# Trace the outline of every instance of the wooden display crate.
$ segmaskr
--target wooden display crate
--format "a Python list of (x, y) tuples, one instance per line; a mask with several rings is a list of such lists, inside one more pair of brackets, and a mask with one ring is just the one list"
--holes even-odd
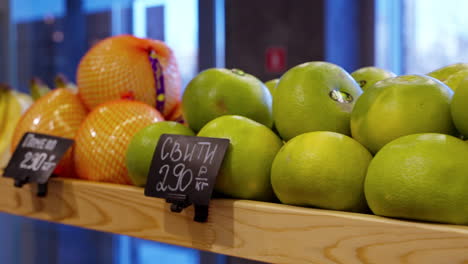
[(12, 214), (90, 229), (135, 237), (204, 250), (217, 253), (273, 263), (460, 263), (468, 263), (468, 227), (422, 223), (390, 219), (376, 216), (297, 207), (277, 204), (242, 200), (218, 199), (211, 202), (208, 223), (198, 223), (193, 221), (193, 206), (180, 213), (172, 213), (164, 200), (143, 196), (143, 188), (64, 179), (54, 179), (50, 181), (48, 195), (44, 198), (36, 197), (36, 186), (27, 185), (20, 189), (14, 187), (11, 179), (1, 178), (0, 183), (0, 211)]

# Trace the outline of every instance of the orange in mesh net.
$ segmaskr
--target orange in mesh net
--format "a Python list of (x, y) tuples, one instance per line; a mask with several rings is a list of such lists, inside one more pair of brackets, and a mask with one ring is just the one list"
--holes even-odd
[(181, 85), (181, 79), (176, 60), (170, 48), (161, 41), (137, 38), (129, 35), (121, 35), (102, 40), (87, 52), (80, 62), (77, 72), (77, 83), (79, 91), (79, 95), (88, 109), (92, 109), (105, 102), (118, 99), (133, 99), (144, 102), (154, 107), (167, 118), (173, 111), (180, 99)]
[[(41, 133), (73, 139), (80, 125), (87, 115), (87, 110), (78, 97), (70, 91), (64, 88), (60, 88), (52, 91), (37, 100), (23, 115), (16, 126), (14, 135), (12, 141), (12, 151), (14, 150), (21, 139), (26, 132), (32, 132)], [(63, 177), (75, 177), (73, 164), (72, 153), (72, 147), (64, 156), (53, 173)]]
[(153, 123), (164, 120), (161, 114), (154, 108), (144, 103), (136, 101), (120, 100), (110, 101), (95, 108), (88, 116), (82, 124), (77, 133), (75, 141), (74, 158), (77, 173), (80, 178), (95, 181), (107, 182), (123, 184), (131, 184), (125, 161), (125, 154), (128, 146), (134, 134), (143, 128)]

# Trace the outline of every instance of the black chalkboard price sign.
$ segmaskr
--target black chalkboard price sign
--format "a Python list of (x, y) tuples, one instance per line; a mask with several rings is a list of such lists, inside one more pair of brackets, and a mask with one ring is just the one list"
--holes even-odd
[(65, 138), (36, 133), (27, 132), (29, 133), (25, 133), (15, 150), (4, 172), (4, 177), (15, 178), (15, 187), (20, 187), (29, 182), (35, 182), (39, 184), (38, 196), (45, 196), (47, 189), (47, 182), (59, 162), (68, 149), (72, 146), (73, 140)]
[(167, 202), (172, 203), (170, 211), (179, 212), (193, 203), (196, 210), (194, 220), (198, 222), (204, 222), (207, 220), (209, 200), (210, 201), (217, 175), (229, 145), (229, 139), (163, 134), (160, 138), (153, 156), (152, 162), (145, 189), (145, 195), (155, 197), (164, 198)]

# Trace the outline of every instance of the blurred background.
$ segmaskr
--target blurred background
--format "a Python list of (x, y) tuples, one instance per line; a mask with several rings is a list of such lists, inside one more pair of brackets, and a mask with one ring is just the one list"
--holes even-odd
[[(98, 41), (112, 35), (127, 34), (163, 40), (173, 49), (178, 60), (185, 86), (198, 72), (211, 67), (239, 68), (265, 81), (281, 76), (287, 69), (304, 62), (322, 60), (336, 63), (351, 72), (361, 67), (373, 65), (387, 69), (399, 74), (423, 74), (443, 66), (458, 62), (468, 62), (468, 21), (465, 17), (468, 1), (458, 0), (211, 0), (0, 0), (0, 82), (9, 84), (16, 89), (27, 92), (30, 79), (38, 77), (51, 86), (56, 74), (61, 73), (75, 82), (76, 67), (84, 53)], [(254, 263), (250, 261), (121, 236), (101, 233), (8, 215), (0, 213), (0, 258), (3, 263), (111, 263), (115, 264), (140, 263), (214, 263), (218, 264), (237, 263)]]

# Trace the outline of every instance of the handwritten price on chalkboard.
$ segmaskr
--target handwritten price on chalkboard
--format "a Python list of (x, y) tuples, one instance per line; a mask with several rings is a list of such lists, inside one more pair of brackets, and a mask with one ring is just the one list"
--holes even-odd
[(216, 181), (216, 178), (230, 143), (229, 139), (179, 135), (167, 134), (163, 134), (159, 139), (153, 157), (150, 170), (145, 188), (145, 196), (164, 198), (169, 203), (171, 203), (171, 211), (176, 212), (180, 212), (185, 208), (193, 204), (195, 207), (195, 221), (202, 222), (206, 221), (208, 213), (207, 210)]
[(33, 152), (29, 151), (24, 154), (24, 157), (20, 164), (20, 168), (22, 169), (36, 171), (40, 170), (45, 171), (49, 170), (50, 168), (55, 167), (56, 164), (55, 159), (56, 159), (55, 155), (52, 155), (48, 156), (48, 154), (43, 152)]
[[(179, 142), (171, 137), (167, 137), (163, 143), (160, 157), (162, 161), (170, 160), (172, 165), (165, 164), (158, 169), (158, 174), (162, 176), (162, 179), (156, 183), (156, 190), (159, 192), (164, 192), (168, 191), (175, 192), (185, 192), (195, 179), (195, 191), (202, 191), (209, 186), (208, 180), (206, 176), (208, 169), (207, 165), (213, 164), (212, 163), (219, 145), (208, 142), (195, 142), (191, 143), (187, 142), (183, 145)], [(194, 160), (200, 165), (195, 168), (186, 165)], [(174, 180), (167, 177), (174, 177), (178, 179)], [(197, 176), (194, 179), (194, 169)]]
[[(193, 180), (193, 172), (190, 168), (186, 168), (185, 164), (179, 162), (173, 169), (171, 174), (178, 179), (174, 187), (166, 184), (166, 182), (168, 175), (171, 171), (170, 166), (167, 164), (163, 165), (159, 170), (159, 174), (164, 174), (163, 179), (156, 184), (156, 191), (165, 191), (169, 190), (174, 192), (175, 191), (183, 192), (189, 187)], [(196, 177), (196, 183), (195, 188), (197, 191), (201, 191), (208, 186), (208, 179), (203, 177)], [(198, 175), (201, 176), (207, 172), (207, 167), (201, 165)]]
[[(159, 171), (160, 174), (164, 173), (164, 177), (163, 177), (162, 181), (158, 182), (156, 186), (157, 191), (167, 191), (168, 188), (171, 191), (179, 191), (183, 192), (189, 187), (193, 179), (193, 173), (191, 169), (185, 168), (185, 164), (179, 163), (173, 168), (172, 173), (173, 176), (178, 178), (175, 186), (171, 187), (170, 185), (166, 185), (166, 181), (168, 174), (170, 171), (170, 166), (166, 164), (161, 167)], [(186, 180), (185, 186), (183, 182), (185, 178)]]
[(7, 166), (5, 169), (3, 176), (15, 179), (14, 187), (21, 187), (25, 184), (30, 183), (38, 183), (39, 185), (37, 196), (45, 196), (47, 191), (46, 184), (58, 164), (67, 151), (72, 145), (74, 141), (70, 139), (44, 134), (28, 132), (23, 135), (21, 141), (17, 145)]

